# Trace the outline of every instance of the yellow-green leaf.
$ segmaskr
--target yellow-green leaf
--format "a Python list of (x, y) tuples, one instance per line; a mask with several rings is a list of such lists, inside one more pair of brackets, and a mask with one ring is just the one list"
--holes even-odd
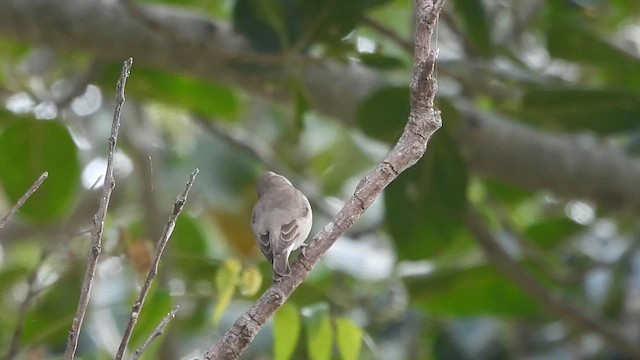
[(294, 352), (297, 344), (300, 332), (300, 319), (298, 309), (293, 305), (287, 303), (275, 314), (274, 321), (274, 360), (286, 360), (290, 359)]
[(218, 293), (217, 303), (213, 315), (213, 322), (216, 327), (222, 315), (232, 299), (235, 289), (238, 284), (240, 278), (241, 264), (237, 259), (230, 259), (225, 261), (216, 274), (215, 282)]
[(252, 264), (244, 268), (241, 276), (240, 283), (238, 284), (240, 292), (243, 296), (253, 296), (259, 291), (262, 284), (263, 279), (262, 274), (256, 265)]
[(340, 355), (343, 360), (357, 360), (359, 356), (362, 339), (362, 330), (349, 319), (343, 318), (339, 318), (335, 320), (337, 336), (337, 345)]
[(318, 304), (304, 309), (303, 313), (305, 318), (306, 339), (309, 359), (314, 360), (331, 360), (333, 341), (333, 333), (327, 304)]

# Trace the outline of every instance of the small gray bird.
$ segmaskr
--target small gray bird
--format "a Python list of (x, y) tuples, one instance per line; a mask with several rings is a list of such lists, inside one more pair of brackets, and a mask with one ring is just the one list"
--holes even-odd
[(308, 199), (284, 177), (272, 172), (266, 172), (257, 180), (257, 193), (259, 199), (253, 210), (251, 225), (254, 235), (262, 252), (271, 263), (273, 267), (273, 279), (277, 281), (283, 277), (290, 276), (291, 272), (288, 261), (291, 252), (302, 246), (306, 246), (304, 242), (309, 234), (312, 224), (312, 211)]

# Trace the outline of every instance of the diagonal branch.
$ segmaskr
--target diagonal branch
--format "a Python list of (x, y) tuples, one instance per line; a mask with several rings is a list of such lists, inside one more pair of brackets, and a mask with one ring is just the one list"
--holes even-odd
[(68, 340), (65, 352), (65, 360), (70, 360), (74, 358), (78, 343), (79, 335), (89, 302), (93, 282), (98, 261), (101, 252), (103, 228), (107, 210), (113, 189), (115, 188), (115, 179), (113, 175), (114, 161), (114, 155), (116, 147), (122, 109), (125, 99), (124, 92), (127, 79), (134, 60), (130, 58), (124, 62), (116, 88), (116, 101), (109, 144), (107, 159), (107, 164), (103, 187), (103, 192), (98, 211), (94, 217), (94, 227), (92, 237), (92, 242), (79, 300), (77, 310), (73, 320), (72, 326), (68, 336)]
[(115, 357), (116, 360), (121, 360), (123, 357), (140, 314), (142, 307), (156, 275), (157, 275), (159, 263), (165, 248), (172, 234), (176, 224), (177, 219), (182, 212), (188, 196), (199, 170), (197, 168), (191, 175), (187, 183), (183, 192), (175, 199), (172, 213), (170, 215), (161, 237), (157, 242), (153, 261), (148, 273), (145, 281), (133, 306), (129, 321), (124, 333), (117, 353)]
[(24, 204), (28, 199), (31, 196), (35, 193), (44, 181), (48, 176), (48, 172), (44, 172), (25, 193), (24, 195), (20, 197), (13, 207), (10, 210), (0, 221), (0, 230), (2, 230), (5, 225), (8, 221)]
[(411, 85), (411, 110), (407, 124), (398, 142), (384, 160), (377, 167), (361, 180), (354, 193), (342, 209), (328, 225), (314, 237), (306, 251), (306, 258), (302, 257), (292, 265), (292, 275), (273, 285), (241, 316), (219, 342), (207, 350), (199, 359), (237, 359), (248, 346), (266, 322), (304, 280), (313, 267), (343, 233), (349, 229), (382, 191), (402, 172), (417, 162), (425, 153), (429, 139), (441, 126), (440, 112), (433, 105), (437, 89), (436, 81), (433, 75), (437, 53), (430, 46), (437, 19), (444, 4), (444, 0), (417, 0), (417, 18), (415, 38), (414, 73)]
[(477, 241), (490, 261), (506, 276), (547, 310), (562, 319), (566, 320), (580, 328), (597, 334), (610, 345), (634, 359), (640, 359), (640, 347), (632, 340), (628, 338), (615, 327), (611, 325), (604, 320), (579, 309), (558, 295), (549, 291), (505, 252), (496, 241), (478, 213), (471, 209), (466, 219), (467, 226), (475, 236)]
[(162, 335), (164, 331), (170, 320), (174, 318), (176, 314), (179, 309), (179, 306), (175, 306), (172, 311), (168, 313), (158, 325), (153, 332), (140, 348), (135, 351), (133, 358), (133, 360), (137, 360), (158, 336)]

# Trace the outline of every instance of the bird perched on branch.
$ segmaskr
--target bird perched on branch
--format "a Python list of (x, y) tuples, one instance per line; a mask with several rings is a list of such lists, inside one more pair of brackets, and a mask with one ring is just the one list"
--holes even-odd
[(251, 223), (251, 227), (257, 242), (264, 256), (269, 260), (273, 267), (273, 279), (277, 281), (284, 277), (290, 276), (291, 272), (288, 259), (292, 251), (305, 246), (304, 242), (309, 234), (312, 224), (312, 210), (308, 200), (303, 193), (294, 187), (288, 179), (273, 172), (265, 172), (257, 181), (258, 202), (254, 207)]

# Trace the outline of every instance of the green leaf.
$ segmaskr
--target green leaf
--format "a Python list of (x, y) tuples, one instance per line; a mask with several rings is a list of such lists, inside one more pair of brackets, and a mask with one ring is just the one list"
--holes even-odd
[[(230, 120), (236, 118), (240, 111), (238, 97), (228, 88), (190, 77), (141, 67), (134, 68), (135, 81), (127, 82), (127, 96), (138, 98), (154, 100), (164, 104), (182, 108), (203, 115)], [(111, 89), (113, 85), (113, 79), (118, 77), (121, 70), (121, 64), (112, 64), (103, 71), (100, 81), (104, 88)]]
[(296, 348), (301, 328), (300, 319), (298, 310), (295, 306), (288, 303), (285, 303), (276, 313), (274, 319), (274, 360), (287, 360), (291, 358)]
[(241, 263), (236, 259), (230, 259), (225, 261), (216, 274), (216, 279), (215, 279), (217, 294), (217, 303), (212, 317), (213, 324), (217, 326), (222, 315), (230, 303), (240, 279)]
[(400, 59), (396, 57), (385, 54), (379, 53), (360, 53), (359, 58), (362, 63), (368, 67), (383, 70), (401, 69), (406, 67), (405, 63)]
[[(54, 286), (46, 287), (43, 291), (37, 298), (36, 304), (29, 309), (24, 325), (24, 330), (21, 342), (23, 348), (28, 348), (32, 344), (45, 344), (54, 348), (64, 348), (67, 340), (69, 330), (76, 310), (79, 293), (84, 273), (83, 271), (70, 271), (61, 279), (56, 282)], [(70, 269), (74, 269), (85, 264), (84, 263), (72, 263)]]
[(558, 19), (549, 27), (546, 35), (549, 51), (551, 56), (582, 64), (595, 66), (612, 81), (636, 90), (640, 84), (640, 60), (634, 55), (610, 43), (592, 32), (587, 25), (582, 25), (576, 21), (569, 21), (565, 19)]
[[(524, 94), (521, 112), (523, 117), (536, 124), (569, 131), (582, 130), (589, 130), (602, 134), (606, 134), (629, 131), (640, 128), (640, 94), (628, 91), (600, 89), (596, 90), (557, 88), (530, 89)], [(640, 62), (637, 66), (640, 68)]]
[(29, 275), (29, 268), (24, 266), (18, 265), (8, 266), (4, 265), (0, 270), (0, 292), (5, 293), (9, 292), (12, 287), (19, 281), (23, 280), (25, 278)]
[(358, 127), (367, 135), (380, 140), (390, 143), (394, 142), (400, 136), (408, 118), (410, 109), (409, 104), (409, 89), (406, 87), (388, 87), (376, 91), (359, 105), (356, 120)]
[(308, 356), (312, 360), (331, 360), (333, 342), (333, 334), (329, 312), (327, 305), (323, 303), (303, 309)]
[(443, 128), (436, 133), (429, 143), (427, 154), (415, 165), (400, 175), (387, 189), (385, 193), (386, 225), (395, 242), (399, 257), (403, 259), (424, 259), (442, 251), (459, 238), (463, 229), (461, 225), (467, 204), (467, 169), (453, 141)]
[(20, 210), (19, 215), (33, 222), (40, 223), (52, 221), (64, 214), (76, 193), (80, 170), (80, 166), (77, 154), (77, 149), (66, 127), (55, 121), (37, 121), (27, 118), (20, 118), (20, 120), (10, 124), (0, 136), (0, 183), (10, 202), (15, 203), (40, 176), (43, 172), (48, 171), (49, 175), (40, 188), (31, 196)]
[(524, 234), (525, 238), (534, 242), (540, 247), (544, 249), (552, 249), (567, 240), (571, 236), (584, 229), (585, 227), (565, 217), (557, 217), (559, 218), (546, 219), (539, 221), (525, 229)]
[(170, 250), (168, 254), (173, 257), (176, 268), (183, 272), (184, 276), (191, 281), (204, 280), (211, 280), (211, 275), (216, 268), (207, 257), (210, 254), (209, 243), (200, 225), (194, 217), (185, 212), (177, 221), (176, 226), (169, 244)]
[(406, 279), (406, 283), (413, 303), (431, 314), (439, 314), (457, 316), (490, 315), (503, 316), (523, 316), (535, 314), (537, 310), (537, 305), (532, 299), (490, 265), (479, 265), (463, 268), (442, 269), (423, 277)]
[(491, 55), (493, 51), (492, 48), (491, 31), (488, 23), (485, 8), (482, 0), (468, 0), (464, 1), (454, 1), (455, 13), (460, 18), (465, 37), (473, 47), (474, 51), (480, 56), (487, 57)]
[(335, 319), (337, 343), (338, 350), (343, 360), (357, 360), (359, 357), (362, 340), (362, 330), (348, 318), (338, 318)]
[(263, 280), (262, 273), (258, 267), (254, 263), (243, 268), (239, 284), (238, 285), (240, 293), (244, 296), (252, 296), (256, 294), (260, 289), (262, 285)]

